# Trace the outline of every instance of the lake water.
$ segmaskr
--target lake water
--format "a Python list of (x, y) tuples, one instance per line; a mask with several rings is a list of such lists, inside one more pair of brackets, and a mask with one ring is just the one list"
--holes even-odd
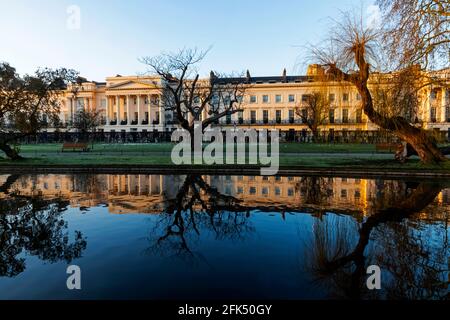
[[(450, 181), (414, 181), (310, 176), (306, 177), (117, 175), (68, 174), (64, 175), (0, 175), (0, 299), (282, 299), (448, 299), (449, 266)], [(374, 264), (381, 268), (381, 290), (367, 290), (367, 268)], [(81, 269), (81, 290), (67, 290), (68, 265), (78, 265)]]

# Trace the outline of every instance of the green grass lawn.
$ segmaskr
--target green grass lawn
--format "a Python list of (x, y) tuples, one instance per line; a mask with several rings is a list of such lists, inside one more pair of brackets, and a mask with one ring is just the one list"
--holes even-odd
[[(375, 153), (376, 151), (374, 145), (364, 144), (323, 144), (289, 143), (282, 143), (280, 146), (280, 152), (283, 153)], [(170, 153), (174, 145), (173, 143), (161, 143), (157, 144), (151, 143), (153, 144), (94, 144), (94, 147), (91, 153), (128, 153), (159, 152)], [(62, 144), (37, 144), (35, 145), (23, 145), (19, 148), (24, 155), (32, 153), (36, 154), (43, 153), (61, 153)]]
[[(111, 165), (115, 166), (126, 165), (146, 166), (157, 165), (172, 165), (170, 154), (174, 145), (170, 143), (162, 143), (160, 144), (95, 144), (93, 150), (89, 152), (67, 152), (61, 153), (62, 144), (51, 144), (25, 145), (21, 147), (21, 153), (26, 159), (22, 161), (16, 162), (0, 158), (0, 166), (10, 165), (25, 166), (50, 165), (104, 166)], [(321, 168), (334, 168), (375, 169), (386, 170), (391, 169), (411, 171), (425, 170), (430, 171), (450, 171), (450, 162), (439, 166), (423, 166), (417, 158), (410, 159), (406, 164), (401, 164), (395, 161), (392, 153), (376, 153), (374, 145), (338, 144), (316, 144), (282, 143), (280, 147), (280, 166), (310, 167)]]

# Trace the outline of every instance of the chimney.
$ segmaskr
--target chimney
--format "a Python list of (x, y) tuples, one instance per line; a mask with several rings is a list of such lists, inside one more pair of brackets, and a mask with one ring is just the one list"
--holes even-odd
[(249, 71), (247, 68), (246, 76), (247, 80), (250, 80), (251, 76)]
[(215, 78), (215, 75), (213, 71), (210, 71), (210, 78), (213, 79)]
[(286, 82), (287, 80), (287, 72), (285, 67), (283, 70), (282, 78), (283, 76), (283, 81)]

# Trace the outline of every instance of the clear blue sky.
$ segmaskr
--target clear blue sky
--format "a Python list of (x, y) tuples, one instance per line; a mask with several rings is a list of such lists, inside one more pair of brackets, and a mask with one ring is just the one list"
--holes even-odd
[[(169, 51), (184, 47), (213, 48), (202, 63), (200, 73), (204, 76), (212, 69), (223, 72), (250, 70), (253, 75), (279, 75), (286, 67), (289, 75), (303, 72), (302, 63), (298, 64), (304, 45), (325, 36), (330, 17), (337, 17), (340, 10), (346, 10), (353, 7), (365, 10), (373, 4), (371, 0), (224, 0), (108, 0), (0, 0), (1, 20), (0, 61), (6, 61), (16, 67), (20, 73), (29, 73), (40, 67), (67, 67), (75, 69), (90, 80), (103, 81), (105, 77), (117, 74), (134, 75), (145, 71), (146, 67), (137, 61), (138, 57), (156, 55), (162, 51)], [(73, 30), (67, 27), (68, 14), (66, 9), (71, 5), (78, 5), (81, 14), (80, 29)]]

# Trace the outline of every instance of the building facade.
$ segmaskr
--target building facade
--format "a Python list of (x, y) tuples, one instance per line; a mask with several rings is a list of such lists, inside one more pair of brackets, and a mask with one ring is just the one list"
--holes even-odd
[[(171, 132), (177, 128), (176, 115), (166, 110), (162, 99), (164, 90), (167, 85), (161, 77), (135, 76), (122, 76), (118, 76), (106, 78), (106, 82), (87, 82), (79, 85), (76, 91), (70, 86), (62, 93), (61, 126), (57, 130), (70, 132), (75, 130), (71, 127), (76, 112), (82, 109), (100, 111), (102, 120), (98, 132), (113, 133), (146, 133), (150, 132), (154, 133)], [(323, 90), (323, 83), (312, 80), (311, 76), (315, 71), (311, 65), (306, 76), (287, 76), (285, 70), (281, 76), (263, 77), (252, 77), (247, 72), (247, 78), (238, 78), (248, 83), (242, 103), (243, 112), (239, 112), (221, 119), (219, 125), (223, 127), (231, 127), (279, 129), (285, 137), (308, 137), (310, 133), (300, 114), (306, 102), (308, 95), (318, 90)], [(342, 83), (328, 82), (325, 90), (330, 104), (326, 121), (320, 128), (322, 134), (331, 137), (336, 133), (344, 136), (348, 133), (371, 133), (378, 132), (379, 128), (368, 120), (362, 111), (360, 97), (354, 86), (343, 86)], [(450, 138), (450, 89), (441, 86), (429, 85), (420, 90), (420, 106), (418, 110), (417, 119), (424, 128), (433, 130), (442, 137)], [(443, 70), (437, 75), (450, 84), (450, 70)], [(55, 131), (55, 128), (48, 128), (48, 132)]]

